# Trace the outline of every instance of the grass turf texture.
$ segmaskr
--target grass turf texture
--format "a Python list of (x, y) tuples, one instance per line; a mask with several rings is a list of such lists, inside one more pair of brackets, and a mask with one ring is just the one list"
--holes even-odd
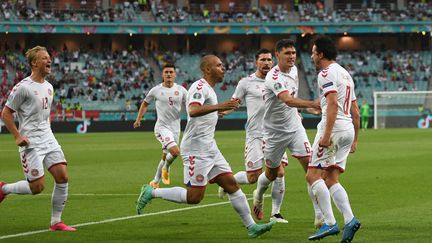
[[(354, 213), (362, 223), (362, 227), (355, 237), (354, 242), (428, 242), (431, 238), (430, 227), (432, 194), (430, 190), (432, 130), (406, 129), (362, 130), (357, 154), (350, 155), (346, 173), (342, 175), (342, 183), (348, 192)], [(161, 155), (160, 145), (151, 133), (136, 132), (128, 133), (56, 134), (69, 162), (69, 199), (62, 217), (67, 224), (73, 225), (135, 215), (135, 202), (141, 186), (152, 179)], [(239, 218), (230, 205), (230, 203), (206, 207), (78, 227), (78, 232), (46, 232), (0, 240), (4, 242), (210, 242), (250, 242)], [(307, 195), (304, 174), (297, 160), (290, 156), (290, 164), (286, 170), (286, 193), (281, 212), (289, 220), (289, 224), (276, 224), (272, 230), (256, 241), (263, 242), (307, 242), (307, 237), (313, 233), (313, 208)], [(24, 196), (10, 195), (0, 206), (0, 239), (7, 235), (47, 229), (50, 218), (50, 196), (53, 185), (51, 175), (46, 175), (46, 188), (41, 196)], [(11, 136), (4, 134), (0, 136), (0, 180), (10, 182), (23, 179), (16, 146)], [(243, 161), (244, 131), (218, 131), (215, 136), (220, 149), (230, 163), (234, 172), (244, 169)], [(191, 207), (195, 205), (178, 204), (156, 199), (144, 209), (144, 214)], [(172, 186), (183, 186), (182, 162), (179, 158), (174, 162), (171, 172)], [(217, 187), (211, 184), (207, 189), (207, 195), (200, 205), (228, 202), (217, 198)], [(270, 218), (271, 199), (266, 197), (265, 210), (265, 222)], [(250, 197), (255, 186), (243, 185), (242, 189)], [(334, 211), (340, 227), (343, 228), (343, 218), (334, 206)], [(329, 237), (319, 242), (339, 242), (341, 234), (336, 237)], [(312, 142), (315, 132), (309, 129), (308, 134)]]

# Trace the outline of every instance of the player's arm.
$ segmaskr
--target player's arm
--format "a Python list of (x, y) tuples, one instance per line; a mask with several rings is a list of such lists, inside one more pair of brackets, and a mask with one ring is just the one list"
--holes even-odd
[[(218, 114), (219, 118), (222, 118), (227, 115), (235, 111), (235, 109), (229, 109), (231, 110), (219, 111), (218, 110)], [(240, 104), (240, 100), (237, 98), (231, 98), (231, 100), (238, 100)]]
[(325, 128), (324, 133), (320, 140), (319, 145), (321, 147), (327, 147), (331, 145), (331, 136), (334, 125), (336, 119), (338, 108), (337, 97), (337, 93), (335, 92), (330, 92), (326, 95), (327, 107), (326, 125)]
[(239, 101), (237, 100), (230, 100), (214, 105), (201, 105), (197, 103), (193, 103), (189, 105), (188, 109), (190, 117), (197, 117), (205, 115), (216, 111), (220, 112), (237, 109), (239, 106)]
[(5, 125), (8, 130), (15, 138), (16, 144), (19, 146), (25, 146), (29, 144), (29, 139), (21, 135), (16, 126), (14, 122), (14, 118), (13, 115), (14, 111), (7, 106), (6, 105), (3, 109), (2, 114), (2, 119)]
[(305, 100), (298, 98), (294, 97), (287, 92), (281, 92), (278, 96), (279, 100), (280, 100), (286, 104), (291, 107), (304, 108), (309, 108), (320, 109), (320, 105), (319, 102), (307, 100)]
[(351, 151), (349, 152), (353, 153), (355, 152), (357, 148), (358, 138), (358, 134), (360, 126), (360, 115), (358, 105), (356, 100), (355, 99), (352, 103), (350, 112), (351, 114), (352, 120), (354, 127), (355, 134), (353, 143), (351, 147)]
[(148, 103), (145, 101), (143, 101), (138, 112), (137, 117), (133, 125), (134, 128), (140, 127), (141, 123), (141, 120), (143, 116), (147, 111), (148, 109), (149, 103)]

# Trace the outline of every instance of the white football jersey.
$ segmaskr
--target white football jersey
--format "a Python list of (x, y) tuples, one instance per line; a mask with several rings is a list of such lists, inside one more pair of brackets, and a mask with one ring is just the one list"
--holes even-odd
[(157, 120), (154, 129), (156, 131), (160, 129), (168, 129), (173, 132), (176, 133), (180, 132), (180, 115), (181, 111), (185, 104), (187, 91), (183, 86), (174, 83), (174, 85), (170, 88), (164, 86), (160, 84), (152, 88), (147, 95), (143, 101), (149, 104), (154, 100), (157, 114)]
[(298, 76), (297, 69), (294, 65), (288, 74), (281, 72), (278, 65), (274, 66), (266, 76), (264, 95), (265, 104), (264, 123), (263, 127), (265, 133), (270, 132), (280, 132), (278, 131), (292, 132), (302, 128), (301, 117), (299, 116), (297, 108), (288, 106), (283, 102), (279, 100), (278, 96), (283, 93), (287, 92), (294, 97), (297, 97), (298, 93), (298, 85), (299, 81)]
[(264, 107), (264, 79), (258, 78), (255, 73), (240, 80), (232, 97), (240, 99), (242, 104), (246, 104), (248, 119), (247, 117), (246, 130), (246, 137), (263, 137), (263, 129)]
[[(215, 149), (216, 144), (214, 137), (215, 128), (218, 120), (218, 113), (217, 111), (209, 113), (205, 115), (196, 117), (190, 117), (188, 108), (187, 108), (188, 120), (182, 140), (181, 153), (186, 155), (192, 151), (210, 152), (209, 151)], [(188, 91), (187, 96), (186, 107), (189, 107), (190, 104), (198, 104), (202, 106), (207, 105), (216, 105), (218, 102), (216, 93), (206, 80), (200, 79), (192, 84)]]
[(27, 137), (31, 143), (25, 147), (20, 147), (20, 151), (26, 148), (31, 148), (46, 144), (50, 141), (54, 140), (56, 145), (57, 143), (50, 126), (50, 112), (54, 94), (53, 87), (46, 79), (43, 83), (38, 83), (27, 77), (14, 86), (10, 94), (6, 103), (6, 106), (15, 111), (19, 124), (19, 131), (21, 135)]
[(336, 120), (332, 131), (340, 131), (347, 130), (353, 128), (350, 110), (351, 108), (352, 102), (356, 100), (355, 92), (354, 87), (354, 83), (349, 73), (342, 67), (336, 63), (332, 63), (326, 68), (321, 71), (318, 75), (318, 79), (317, 79), (319, 90), (321, 102), (322, 115), (322, 119), (318, 125), (319, 128), (323, 129), (325, 128), (327, 112), (327, 105), (326, 94), (333, 92), (337, 93), (337, 98), (338, 108)]

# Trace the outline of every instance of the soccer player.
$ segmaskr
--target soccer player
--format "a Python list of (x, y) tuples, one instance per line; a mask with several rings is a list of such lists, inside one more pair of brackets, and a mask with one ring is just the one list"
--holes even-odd
[(360, 119), (358, 105), (356, 99), (353, 80), (347, 71), (336, 62), (337, 51), (334, 43), (329, 37), (323, 36), (318, 36), (314, 42), (311, 57), (316, 66), (317, 70), (321, 70), (318, 76), (317, 82), (320, 89), (320, 93), (322, 112), (322, 118), (317, 127), (317, 132), (312, 149), (313, 153), (308, 169), (306, 178), (311, 187), (314, 196), (315, 196), (324, 216), (324, 223), (320, 229), (314, 234), (309, 237), (309, 240), (315, 240), (323, 238), (327, 236), (339, 233), (339, 229), (333, 214), (330, 199), (331, 196), (335, 204), (339, 211), (343, 214), (345, 225), (342, 240), (341, 242), (351, 242), (356, 231), (360, 228), (361, 224), (354, 216), (349, 201), (347, 193), (344, 188), (339, 182), (340, 174), (345, 171), (348, 154), (356, 151), (358, 134)]
[[(283, 183), (284, 170), (281, 162), (287, 148), (292, 152), (292, 156), (298, 159), (306, 172), (310, 156), (310, 144), (305, 130), (301, 122), (301, 118), (298, 112), (297, 108), (310, 108), (319, 109), (319, 105), (317, 102), (305, 100), (297, 98), (298, 88), (299, 83), (297, 69), (295, 65), (296, 57), (296, 51), (293, 40), (283, 39), (276, 43), (275, 52), (278, 64), (267, 73), (264, 84), (264, 120), (263, 124), (264, 146), (264, 156), (267, 170), (258, 177), (257, 188), (253, 194), (254, 213), (257, 219), (263, 219), (263, 195), (271, 182), (279, 183)], [(315, 211), (319, 214), (320, 210), (314, 202)]]
[[(51, 71), (51, 58), (45, 47), (37, 46), (25, 52), (32, 71), (30, 76), (24, 79), (14, 86), (3, 109), (2, 117), (6, 127), (13, 136), (18, 147), (21, 160), (21, 165), (25, 175), (26, 179), (13, 183), (6, 184), (0, 181), (0, 202), (3, 201), (8, 194), (31, 194), (35, 195), (41, 193), (45, 187), (44, 165), (52, 175), (55, 181), (52, 196), (52, 208), (51, 222), (49, 230), (54, 231), (75, 231), (76, 229), (66, 225), (61, 220), (61, 216), (67, 200), (68, 192), (68, 182), (67, 163), (61, 147), (54, 136), (50, 126), (50, 113), (54, 92), (53, 87), (45, 78)], [(14, 112), (19, 122), (19, 130), (16, 126), (14, 122)]]
[(221, 103), (218, 103), (216, 94), (213, 88), (217, 83), (222, 81), (224, 77), (224, 68), (222, 62), (217, 56), (211, 55), (206, 55), (201, 59), (200, 68), (203, 74), (203, 78), (193, 83), (188, 92), (187, 97), (187, 107), (188, 121), (182, 141), (181, 154), (184, 166), (184, 183), (187, 188), (178, 187), (168, 188), (156, 188), (146, 185), (142, 186), (141, 193), (137, 201), (137, 211), (139, 215), (145, 206), (154, 198), (160, 198), (178, 203), (197, 204), (203, 199), (207, 183), (216, 183), (226, 191), (233, 207), (242, 219), (243, 223), (247, 229), (248, 235), (253, 238), (263, 234), (271, 229), (274, 222), (266, 224), (256, 224), (253, 219), (245, 195), (240, 188), (233, 176), (230, 166), (221, 153), (218, 148), (214, 136), (215, 128), (218, 118), (218, 112), (235, 109), (239, 106), (239, 100), (232, 100)]
[(363, 129), (364, 130), (368, 128), (368, 124), (370, 112), (371, 112), (370, 107), (364, 99), (360, 108), (361, 120), (361, 126)]
[[(258, 177), (262, 172), (262, 168), (264, 159), (263, 148), (264, 144), (263, 137), (263, 133), (264, 101), (263, 97), (265, 77), (272, 67), (272, 55), (269, 50), (264, 48), (257, 51), (255, 55), (256, 65), (256, 72), (240, 80), (231, 99), (237, 99), (246, 104), (248, 114), (248, 118), (246, 124), (245, 164), (246, 171), (237, 172), (234, 176), (236, 180), (239, 184), (253, 184), (257, 182)], [(279, 172), (278, 176), (272, 186), (272, 211), (270, 220), (282, 223), (289, 223), (280, 213), (285, 190), (285, 186), (283, 172)], [(288, 159), (286, 153), (283, 154), (281, 171), (288, 163)], [(223, 188), (219, 187), (219, 197), (223, 199), (224, 193)]]
[(159, 163), (153, 180), (149, 184), (155, 188), (158, 188), (161, 180), (165, 184), (170, 184), (170, 178), (169, 174), (171, 165), (176, 158), (181, 153), (178, 145), (180, 130), (180, 113), (185, 104), (187, 91), (184, 87), (175, 83), (176, 73), (176, 67), (172, 64), (165, 64), (162, 69), (162, 83), (152, 88), (147, 95), (141, 105), (135, 121), (133, 125), (134, 128), (138, 128), (141, 124), (141, 119), (146, 112), (150, 103), (154, 100), (156, 104), (157, 120), (154, 128), (154, 132), (156, 137), (162, 145), (162, 158)]

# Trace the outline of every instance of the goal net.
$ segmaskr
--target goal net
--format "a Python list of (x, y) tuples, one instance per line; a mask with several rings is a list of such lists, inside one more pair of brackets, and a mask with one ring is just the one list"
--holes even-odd
[(411, 127), (426, 128), (432, 127), (432, 91), (385, 91), (381, 92), (374, 92), (374, 128), (407, 128)]

